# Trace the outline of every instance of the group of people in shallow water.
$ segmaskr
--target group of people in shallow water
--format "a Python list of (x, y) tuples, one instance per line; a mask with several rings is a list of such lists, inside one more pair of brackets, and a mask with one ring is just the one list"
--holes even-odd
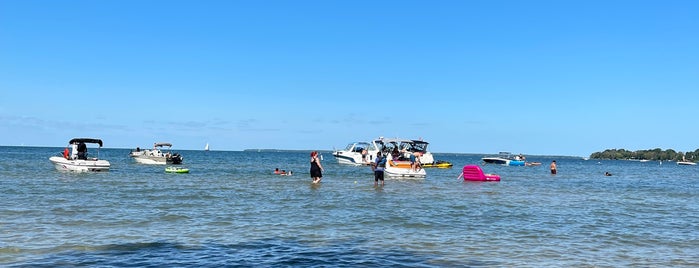
[[(383, 156), (381, 152), (377, 152), (376, 158), (371, 164), (372, 171), (374, 172), (374, 185), (376, 186), (380, 183), (382, 187), (384, 184), (384, 173), (387, 161), (386, 157)], [(320, 183), (322, 179), (322, 173), (324, 170), (320, 161), (319, 155), (317, 151), (310, 152), (310, 174), (313, 183)], [(419, 158), (420, 154), (411, 154), (410, 160), (412, 169), (419, 168)], [(553, 160), (550, 165), (550, 170), (552, 175), (557, 174), (557, 164), (555, 160)], [(286, 172), (277, 168), (274, 172), (274, 174), (285, 175), (292, 175), (291, 171)], [(608, 172), (605, 172), (605, 176), (611, 176), (612, 174)]]
[(281, 170), (278, 168), (276, 168), (273, 173), (274, 174), (276, 175), (289, 176), (293, 175), (293, 172), (291, 170), (287, 171), (285, 170)]
[[(313, 151), (310, 155), (311, 156), (310, 161), (311, 165), (310, 172), (311, 177), (314, 184), (321, 182), (322, 178), (322, 173), (324, 170), (320, 161), (319, 155), (317, 151)], [(290, 176), (294, 174), (291, 170), (287, 171), (282, 169), (276, 168), (273, 173), (274, 175)]]
[[(322, 165), (317, 151), (310, 152), (310, 175), (314, 184), (322, 182), (322, 173), (324, 169)], [(386, 165), (387, 159), (383, 157), (381, 152), (377, 152), (375, 160), (371, 163), (371, 167), (374, 172), (375, 180), (374, 186), (377, 186), (380, 180), (382, 187), (384, 184), (384, 170)]]
[[(317, 151), (312, 151), (310, 154), (310, 175), (312, 179), (312, 183), (316, 184), (322, 181), (323, 174), (324, 169), (321, 163), (321, 160)], [(375, 161), (372, 165), (372, 169), (375, 173), (375, 186), (380, 179), (382, 186), (384, 181), (383, 172), (383, 168), (385, 167), (386, 159), (382, 157), (380, 152), (378, 152)], [(279, 175), (283, 175), (290, 176), (293, 174), (292, 171), (287, 171), (276, 168), (272, 174)]]

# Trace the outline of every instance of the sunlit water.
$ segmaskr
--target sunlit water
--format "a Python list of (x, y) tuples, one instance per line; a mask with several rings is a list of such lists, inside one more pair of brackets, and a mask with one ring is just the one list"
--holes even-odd
[[(56, 171), (47, 159), (62, 148), (0, 147), (0, 180), (2, 187), (0, 214), (0, 266), (20, 267), (92, 266), (173, 267), (270, 266), (394, 266), (427, 267), (462, 266), (559, 267), (580, 266), (699, 267), (699, 166), (678, 166), (673, 163), (582, 160), (578, 158), (556, 158), (560, 170), (554, 177), (548, 173), (548, 163), (555, 158), (531, 157), (527, 160), (543, 162), (537, 167), (482, 166), (486, 172), (502, 175), (502, 182), (465, 182), (456, 179), (463, 164), (480, 163), (480, 155), (435, 154), (436, 159), (455, 163), (453, 169), (427, 169), (428, 177), (422, 180), (387, 180), (384, 187), (375, 188), (370, 168), (338, 165), (329, 153), (323, 154), (324, 178), (320, 185), (311, 185), (307, 152), (260, 153), (256, 152), (180, 151), (190, 174), (165, 174), (164, 167), (135, 164), (124, 149), (102, 149), (99, 156), (113, 163), (109, 173), (77, 174)], [(293, 170), (294, 176), (272, 175), (274, 168)], [(606, 170), (614, 176), (602, 176)]]

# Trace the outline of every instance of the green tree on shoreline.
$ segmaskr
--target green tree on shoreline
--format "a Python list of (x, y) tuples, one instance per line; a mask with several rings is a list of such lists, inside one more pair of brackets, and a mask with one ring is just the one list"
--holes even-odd
[(663, 150), (659, 148), (654, 148), (656, 149), (630, 151), (623, 149), (607, 149), (601, 152), (595, 152), (590, 155), (590, 159), (604, 159), (627, 160), (633, 159), (640, 160), (662, 160), (666, 161), (670, 160), (675, 161), (680, 161), (685, 160), (694, 162), (699, 160), (699, 149), (692, 152), (687, 152), (685, 153), (676, 151), (671, 149)]

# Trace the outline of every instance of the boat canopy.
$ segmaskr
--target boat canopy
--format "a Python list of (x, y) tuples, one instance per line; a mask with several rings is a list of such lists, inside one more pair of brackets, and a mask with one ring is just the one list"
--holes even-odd
[(162, 147), (166, 146), (168, 147), (172, 147), (172, 144), (170, 143), (155, 143), (154, 146), (157, 147)]
[(94, 143), (99, 144), (100, 147), (104, 146), (103, 145), (103, 143), (101, 139), (87, 138), (75, 138), (71, 140), (70, 140), (69, 144), (77, 144), (81, 142), (86, 143)]

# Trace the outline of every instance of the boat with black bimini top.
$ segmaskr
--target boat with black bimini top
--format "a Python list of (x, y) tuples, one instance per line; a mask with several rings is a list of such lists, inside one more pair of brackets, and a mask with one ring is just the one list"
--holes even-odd
[[(110, 166), (110, 162), (99, 158), (99, 150), (103, 145), (103, 140), (91, 138), (74, 138), (69, 141), (69, 147), (65, 149), (62, 155), (59, 153), (60, 156), (53, 156), (48, 159), (53, 163), (55, 168), (60, 171), (87, 172), (98, 172), (109, 171)], [(96, 157), (88, 157), (87, 144), (97, 144), (100, 146), (98, 147)]]

